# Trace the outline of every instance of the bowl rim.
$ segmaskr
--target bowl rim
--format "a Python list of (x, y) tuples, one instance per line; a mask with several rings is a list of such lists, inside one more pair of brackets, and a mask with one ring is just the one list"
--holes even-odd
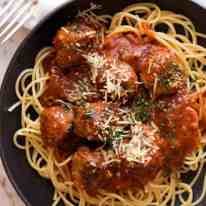
[[(8, 64), (6, 71), (3, 77), (3, 80), (0, 87), (0, 108), (4, 107), (3, 106), (3, 94), (2, 92), (5, 88), (6, 84), (9, 79), (9, 75), (12, 70), (12, 66), (15, 62), (18, 55), (27, 43), (28, 41), (36, 31), (40, 29), (44, 23), (50, 19), (50, 18), (61, 10), (68, 5), (77, 2), (78, 4), (78, 0), (71, 0), (68, 2), (66, 2), (59, 7), (55, 8), (52, 12), (43, 17), (30, 31), (28, 35), (25, 37), (17, 48)], [(12, 176), (12, 174), (8, 166), (5, 155), (2, 148), (3, 148), (3, 144), (1, 143), (3, 134), (2, 130), (2, 126), (3, 118), (1, 114), (0, 116), (0, 157), (3, 167), (8, 178), (14, 190), (18, 196), (26, 206), (31, 206), (33, 205), (29, 202), (24, 194), (17, 184), (15, 180)], [(206, 7), (196, 1), (192, 0), (186, 0), (188, 1), (195, 5), (200, 7), (206, 11)]]

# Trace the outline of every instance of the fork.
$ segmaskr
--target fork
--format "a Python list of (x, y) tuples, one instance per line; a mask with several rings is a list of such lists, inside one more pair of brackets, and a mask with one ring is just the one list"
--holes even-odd
[(1, 44), (3, 44), (11, 38), (17, 31), (28, 19), (32, 17), (34, 10), (38, 2), (37, 0), (9, 0), (7, 4), (0, 10), (0, 34)]

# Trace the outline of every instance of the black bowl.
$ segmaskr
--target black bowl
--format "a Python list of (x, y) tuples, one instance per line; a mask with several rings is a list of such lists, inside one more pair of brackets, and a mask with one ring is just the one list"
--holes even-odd
[[(139, 0), (113, 0), (109, 1), (107, 0), (103, 1), (99, 0), (79, 0), (71, 2), (57, 10), (43, 20), (30, 34), (23, 42), (15, 54), (9, 66), (2, 85), (0, 96), (0, 143), (1, 155), (3, 163), (10, 180), (21, 198), (27, 205), (36, 206), (44, 206), (51, 205), (53, 190), (50, 182), (40, 177), (35, 171), (31, 169), (26, 160), (24, 152), (17, 149), (13, 144), (12, 138), (14, 133), (20, 126), (20, 108), (11, 113), (8, 112), (8, 108), (17, 101), (14, 88), (15, 88), (15, 82), (18, 76), (23, 69), (30, 67), (34, 64), (34, 58), (40, 49), (46, 46), (51, 45), (52, 39), (57, 29), (63, 25), (77, 14), (78, 10), (83, 10), (89, 7), (90, 2), (101, 4), (103, 7), (100, 13), (108, 13), (112, 14), (119, 11), (126, 6), (133, 3), (140, 2)], [(153, 2), (159, 5), (163, 9), (171, 10), (177, 13), (183, 14), (192, 19), (199, 31), (206, 33), (206, 10), (188, 0), (174, 0), (170, 1), (162, 0), (155, 0), (151, 1), (147, 0), (146, 2)], [(201, 193), (201, 186), (203, 181), (203, 177), (201, 177), (199, 183), (195, 188), (194, 191), (195, 196)], [(199, 205), (202, 206), (206, 204), (206, 200)]]

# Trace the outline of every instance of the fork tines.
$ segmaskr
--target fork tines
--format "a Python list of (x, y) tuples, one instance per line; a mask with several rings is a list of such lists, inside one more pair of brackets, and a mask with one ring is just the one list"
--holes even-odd
[(5, 43), (6, 41), (10, 39), (21, 26), (32, 16), (34, 7), (37, 3), (37, 1), (31, 0), (10, 0), (0, 11), (0, 32), (1, 44)]

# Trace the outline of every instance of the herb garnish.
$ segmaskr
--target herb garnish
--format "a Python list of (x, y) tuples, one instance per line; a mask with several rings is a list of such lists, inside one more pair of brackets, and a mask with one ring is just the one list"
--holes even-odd
[(115, 140), (121, 140), (124, 136), (125, 133), (124, 133), (123, 129), (116, 129), (113, 133), (113, 137), (111, 137)]
[(168, 78), (167, 78), (160, 76), (158, 79), (161, 85), (165, 87), (163, 88), (170, 89), (172, 87), (173, 81), (172, 79)]
[(122, 128), (113, 128), (109, 127), (105, 129), (105, 133), (107, 133), (106, 143), (109, 147), (113, 147), (115, 143), (116, 144), (117, 144), (127, 136), (127, 131), (126, 131)]
[(163, 87), (167, 90), (168, 90), (173, 87), (174, 83), (181, 82), (181, 80), (183, 76), (183, 75), (180, 69), (178, 64), (174, 62), (171, 62), (166, 65), (166, 72), (165, 72), (162, 74), (158, 76), (158, 81), (162, 87)]
[(135, 117), (137, 121), (146, 122), (150, 119), (150, 112), (153, 104), (152, 104), (151, 100), (147, 99), (143, 96), (139, 96), (136, 101), (135, 104)]

